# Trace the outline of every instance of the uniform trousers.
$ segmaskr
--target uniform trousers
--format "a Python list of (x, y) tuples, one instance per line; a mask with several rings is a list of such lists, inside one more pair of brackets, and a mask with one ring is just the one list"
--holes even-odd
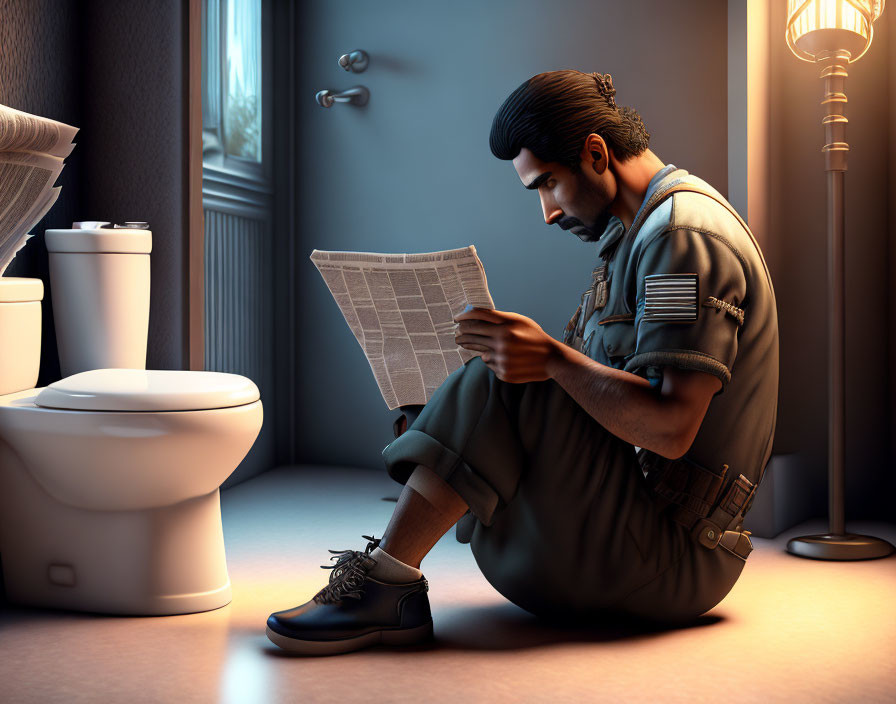
[(711, 550), (694, 541), (687, 530), (669, 517), (671, 507), (660, 508), (641, 470), (634, 448), (602, 427), (553, 380), (520, 384), (503, 383), (477, 356), (448, 377), (406, 432), (383, 449), (388, 474), (403, 485), (417, 465), (424, 465), (440, 476), (465, 500), (476, 520), (470, 545), (477, 564), (487, 580), (504, 597), (533, 614), (554, 619), (591, 620), (618, 613), (664, 622), (689, 621), (713, 607), (729, 592), (743, 569), (744, 561), (720, 548)]

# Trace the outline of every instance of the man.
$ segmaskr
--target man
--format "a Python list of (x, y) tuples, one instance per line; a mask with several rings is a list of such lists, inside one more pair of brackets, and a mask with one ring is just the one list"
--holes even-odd
[(366, 550), (340, 552), (328, 585), (305, 605), (270, 615), (267, 633), (273, 642), (295, 653), (324, 654), (349, 651), (375, 643), (412, 643), (431, 636), (432, 621), (420, 562), (437, 540), (469, 510), (475, 522), (470, 547), (486, 579), (508, 599), (535, 614), (569, 620), (592, 619), (612, 611), (663, 621), (689, 620), (718, 604), (734, 584), (752, 547), (741, 525), (770, 454), (777, 398), (777, 326), (774, 296), (766, 265), (752, 235), (720, 194), (702, 180), (664, 163), (647, 148), (649, 135), (636, 111), (616, 106), (611, 76), (560, 70), (533, 76), (509, 96), (494, 118), (489, 143), (496, 157), (512, 161), (523, 186), (539, 194), (545, 221), (597, 244), (597, 262), (590, 286), (561, 343), (530, 319), (514, 313), (473, 309), (458, 315), (457, 344), (482, 354), (449, 376), (418, 417), (383, 453), (390, 476), (405, 485), (382, 540), (370, 537)]

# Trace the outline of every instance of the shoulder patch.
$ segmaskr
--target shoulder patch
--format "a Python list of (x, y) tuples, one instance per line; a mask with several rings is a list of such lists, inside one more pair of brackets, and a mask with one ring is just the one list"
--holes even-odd
[(697, 300), (698, 274), (659, 274), (644, 276), (645, 296), (644, 320), (685, 322), (696, 321), (698, 309)]

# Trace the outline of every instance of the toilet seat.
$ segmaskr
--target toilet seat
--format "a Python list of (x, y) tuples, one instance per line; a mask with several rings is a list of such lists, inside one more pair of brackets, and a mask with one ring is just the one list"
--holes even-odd
[(260, 399), (259, 389), (252, 381), (242, 376), (219, 372), (170, 370), (113, 369), (102, 369), (82, 372), (52, 383), (43, 389), (34, 400), (35, 405), (42, 408), (81, 411), (115, 411), (148, 412), (212, 410), (247, 405)]

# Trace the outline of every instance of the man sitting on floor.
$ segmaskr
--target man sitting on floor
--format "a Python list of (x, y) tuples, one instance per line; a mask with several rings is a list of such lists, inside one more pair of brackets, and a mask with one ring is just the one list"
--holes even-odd
[(383, 538), (370, 540), (364, 551), (340, 551), (328, 585), (304, 605), (270, 615), (266, 633), (275, 644), (295, 653), (332, 654), (379, 643), (414, 643), (432, 635), (432, 618), (420, 562), (441, 536), (468, 511), (475, 517), (470, 546), (483, 575), (506, 598), (537, 616), (581, 620), (612, 612), (671, 622), (692, 619), (720, 602), (738, 579), (752, 546), (741, 525), (769, 457), (775, 423), (778, 376), (778, 342), (775, 300), (768, 271), (755, 239), (725, 199), (706, 182), (662, 161), (648, 149), (648, 132), (635, 110), (617, 107), (610, 75), (557, 71), (536, 75), (514, 91), (495, 114), (489, 145), (497, 158), (511, 160), (524, 187), (539, 193), (545, 221), (597, 245), (597, 262), (590, 285), (561, 342), (549, 336), (532, 320), (516, 313), (473, 309), (458, 315), (457, 344), (481, 354), (449, 376), (409, 428), (382, 452), (391, 477), (405, 485)]

